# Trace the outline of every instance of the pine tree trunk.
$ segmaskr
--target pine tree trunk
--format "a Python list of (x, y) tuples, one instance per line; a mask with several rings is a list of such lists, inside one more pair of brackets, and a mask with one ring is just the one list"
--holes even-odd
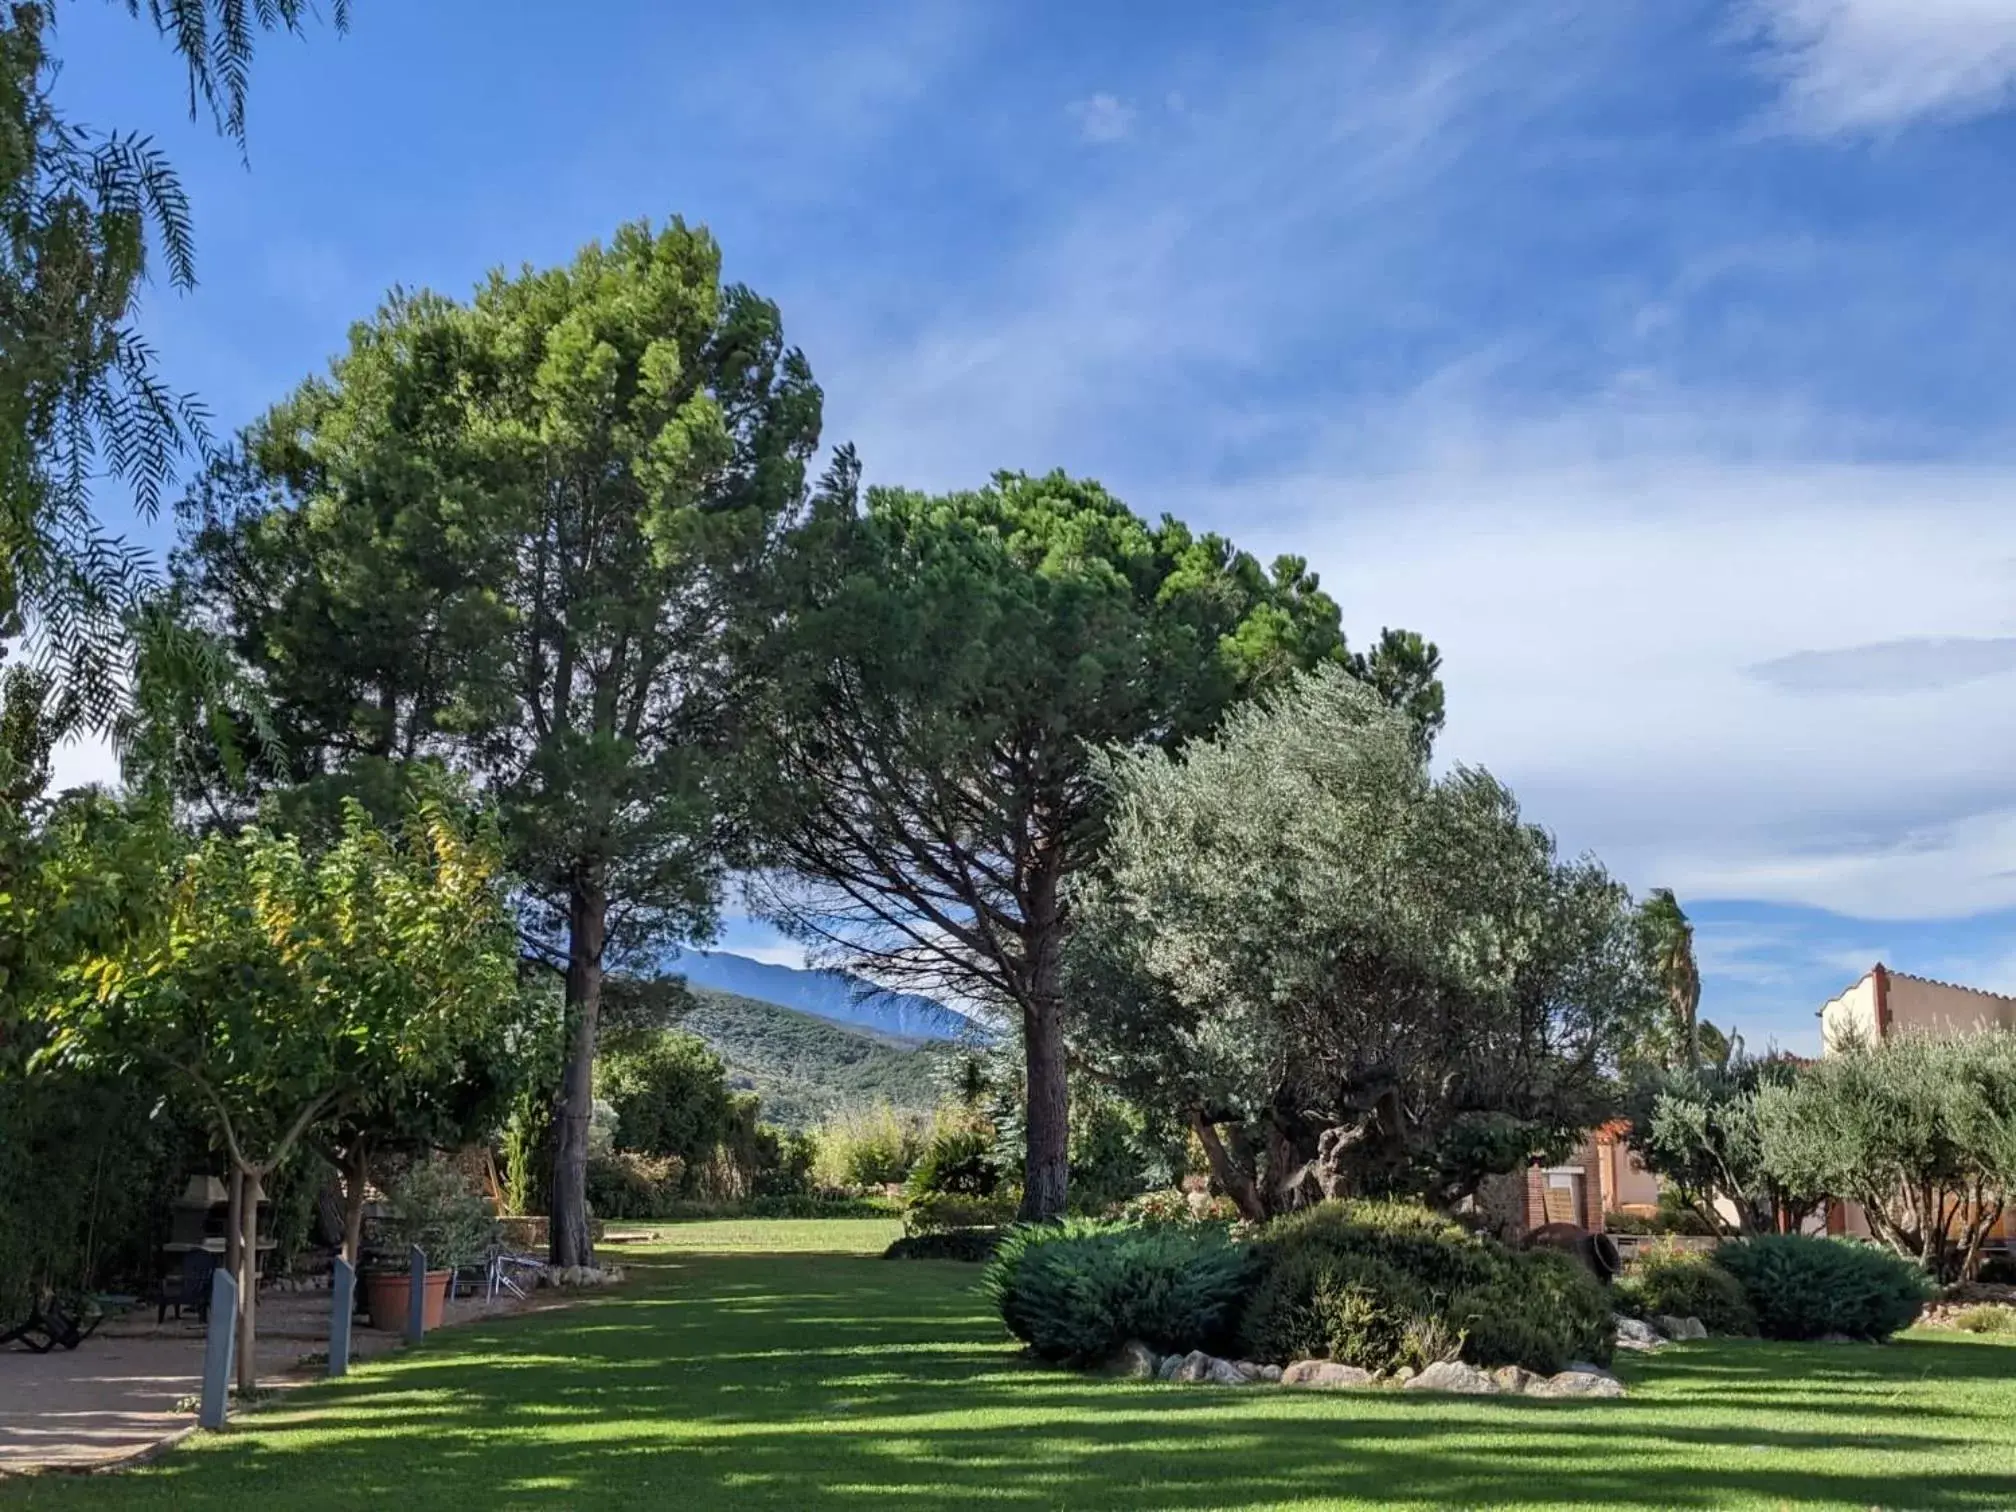
[(1068, 1081), (1060, 1002), (1054, 997), (1040, 999), (1024, 1014), (1027, 1090), (1027, 1102), (1024, 1192), (1019, 1217), (1026, 1222), (1059, 1217), (1065, 1210), (1068, 1192)]
[(593, 1075), (607, 918), (607, 899), (599, 874), (593, 872), (573, 886), (569, 909), (569, 952), (565, 994), (571, 1032), (557, 1121), (551, 1207), (549, 1257), (553, 1265), (568, 1267), (593, 1265), (594, 1255), (586, 1196), (586, 1170), (593, 1105)]

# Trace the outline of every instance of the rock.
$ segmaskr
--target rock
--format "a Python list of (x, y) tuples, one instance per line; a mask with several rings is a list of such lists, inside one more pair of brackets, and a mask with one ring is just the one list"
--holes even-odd
[(1536, 1379), (1527, 1387), (1527, 1395), (1560, 1398), (1576, 1397), (1617, 1398), (1626, 1394), (1623, 1385), (1616, 1377), (1592, 1365), (1577, 1364), (1551, 1377)]
[(1412, 1391), (1433, 1391), (1466, 1394), (1497, 1394), (1500, 1388), (1493, 1378), (1477, 1367), (1458, 1361), (1439, 1361), (1429, 1365), (1418, 1374), (1404, 1382), (1402, 1389)]
[(1260, 1381), (1270, 1384), (1279, 1384), (1283, 1376), (1283, 1368), (1275, 1365), (1269, 1364), (1260, 1366), (1259, 1373)]
[(1150, 1379), (1155, 1377), (1162, 1362), (1161, 1355), (1139, 1340), (1128, 1340), (1104, 1366), (1105, 1374), (1132, 1379)]
[(1417, 1372), (1410, 1366), (1402, 1366), (1385, 1379), (1387, 1384), (1403, 1387), (1416, 1376)]
[(1642, 1320), (1619, 1314), (1614, 1317), (1617, 1347), (1644, 1352), (1656, 1351), (1665, 1342), (1657, 1330)]
[(1185, 1356), (1172, 1354), (1162, 1358), (1156, 1372), (1156, 1379), (1164, 1382), (1173, 1381), (1184, 1360)]
[(1651, 1321), (1655, 1328), (1669, 1340), (1678, 1341), (1705, 1340), (1708, 1336), (1705, 1326), (1698, 1318), (1667, 1315), (1657, 1315)]
[(1169, 1379), (1182, 1383), (1195, 1383), (1209, 1380), (1212, 1367), (1221, 1363), (1201, 1351), (1193, 1351), (1183, 1357)]
[(1295, 1362), (1281, 1372), (1280, 1379), (1283, 1385), (1324, 1389), (1338, 1389), (1370, 1386), (1376, 1384), (1376, 1376), (1362, 1368), (1332, 1361), (1311, 1359)]
[(1209, 1384), (1228, 1386), (1247, 1386), (1253, 1384), (1257, 1376), (1249, 1376), (1237, 1363), (1219, 1359), (1212, 1359), (1208, 1373), (1204, 1378)]
[(1490, 1374), (1501, 1392), (1509, 1394), (1522, 1394), (1528, 1391), (1534, 1382), (1542, 1378), (1518, 1365), (1508, 1365), (1497, 1368)]

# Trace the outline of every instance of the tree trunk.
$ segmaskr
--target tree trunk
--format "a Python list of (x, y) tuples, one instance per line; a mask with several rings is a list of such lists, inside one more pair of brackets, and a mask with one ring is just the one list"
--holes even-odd
[(607, 899), (598, 870), (590, 870), (572, 889), (569, 906), (569, 953), (565, 993), (571, 1033), (556, 1128), (549, 1253), (552, 1265), (566, 1267), (593, 1265), (594, 1255), (586, 1196), (586, 1169), (593, 1104), (593, 1074), (607, 917)]
[(1024, 1194), (1018, 1216), (1024, 1221), (1040, 1221), (1060, 1216), (1065, 1210), (1068, 1191), (1068, 1146), (1069, 1142), (1067, 1062), (1062, 1025), (1061, 1003), (1053, 996), (1046, 1001), (1040, 997), (1024, 1014), (1027, 1096)]
[(244, 1178), (242, 1170), (234, 1160), (230, 1167), (227, 1182), (228, 1190), (224, 1265), (227, 1273), (242, 1284), (241, 1254)]
[(342, 1248), (341, 1253), (345, 1261), (354, 1267), (358, 1264), (361, 1252), (361, 1240), (369, 1167), (368, 1149), (361, 1138), (344, 1153), (338, 1169), (342, 1179), (344, 1202)]
[(242, 1174), (239, 1298), (236, 1350), (236, 1379), (241, 1401), (257, 1388), (256, 1341), (256, 1308), (258, 1288), (258, 1208), (263, 1192), (262, 1171), (257, 1168), (246, 1168)]
[(1200, 1111), (1192, 1111), (1191, 1126), (1198, 1138), (1214, 1176), (1221, 1187), (1246, 1219), (1253, 1222), (1263, 1222), (1268, 1215), (1252, 1176), (1238, 1165), (1226, 1150), (1214, 1124)]

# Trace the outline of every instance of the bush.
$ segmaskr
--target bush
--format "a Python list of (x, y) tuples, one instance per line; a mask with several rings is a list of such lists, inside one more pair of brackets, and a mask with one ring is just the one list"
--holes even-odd
[(1249, 1285), (1255, 1263), (1251, 1251), (1211, 1228), (1142, 1227), (1095, 1220), (1068, 1220), (1060, 1224), (1023, 1226), (1008, 1231), (982, 1281), (1010, 1330), (1042, 1358), (1084, 1364), (1105, 1360), (1129, 1339), (1138, 1339), (1163, 1352), (1222, 1349), (1231, 1337), (1238, 1306)]
[(1003, 1238), (1002, 1230), (991, 1228), (968, 1228), (903, 1236), (892, 1243), (884, 1253), (884, 1259), (940, 1260), (979, 1263), (992, 1259)]
[(1644, 1318), (1662, 1315), (1697, 1318), (1712, 1335), (1749, 1336), (1757, 1332), (1757, 1317), (1741, 1284), (1706, 1253), (1683, 1250), (1669, 1244), (1647, 1249), (1632, 1264), (1614, 1288), (1622, 1310)]
[(685, 1163), (676, 1155), (657, 1156), (635, 1152), (616, 1152), (590, 1158), (586, 1169), (587, 1197), (591, 1211), (598, 1217), (622, 1221), (663, 1221), (674, 1217), (685, 1185)]
[(1263, 1249), (1270, 1258), (1284, 1257), (1302, 1249), (1370, 1255), (1394, 1266), (1440, 1299), (1491, 1280), (1507, 1251), (1500, 1244), (1469, 1232), (1453, 1221), (1417, 1203), (1383, 1200), (1322, 1203), (1271, 1223), (1260, 1237)]
[(1950, 1326), (1959, 1330), (1982, 1335), (2009, 1333), (2016, 1332), (2016, 1307), (1986, 1304), (1971, 1307), (1950, 1318)]
[(597, 1060), (597, 1097), (606, 1100), (615, 1113), (614, 1148), (655, 1156), (677, 1156), (690, 1171), (703, 1162), (724, 1136), (730, 1119), (732, 1101), (722, 1060), (702, 1041), (691, 1034), (669, 1031), (651, 1036), (647, 1041), (610, 1046)]
[(992, 1128), (970, 1120), (938, 1122), (925, 1143), (905, 1181), (906, 1197), (917, 1200), (944, 1195), (973, 1198), (992, 1197), (1001, 1183), (1002, 1173), (994, 1157)]
[(1452, 1298), (1446, 1312), (1451, 1325), (1463, 1336), (1463, 1357), (1480, 1366), (1516, 1365), (1549, 1376), (1578, 1361), (1608, 1364), (1614, 1348), (1613, 1308), (1610, 1292), (1574, 1259), (1557, 1251), (1538, 1249), (1506, 1254), (1501, 1271), (1487, 1284), (1466, 1290)]
[(401, 1261), (411, 1245), (421, 1247), (432, 1270), (470, 1265), (480, 1259), (497, 1234), (497, 1222), (487, 1199), (473, 1189), (465, 1177), (446, 1161), (432, 1160), (414, 1166), (390, 1190), (387, 1215), (380, 1221), (379, 1235)]
[(920, 1153), (924, 1137), (920, 1119), (899, 1114), (891, 1105), (883, 1105), (846, 1110), (827, 1122), (816, 1135), (817, 1152), (812, 1173), (821, 1188), (850, 1189), (903, 1183)]
[(808, 1196), (812, 1193), (812, 1169), (818, 1152), (812, 1135), (764, 1124), (755, 1130), (754, 1150), (755, 1160), (751, 1186), (752, 1196), (756, 1198), (788, 1198)]
[(1096, 1093), (1072, 1100), (1068, 1153), (1070, 1205), (1075, 1212), (1100, 1213), (1141, 1193), (1146, 1183), (1147, 1156), (1143, 1146), (1140, 1116), (1109, 1093)]
[(949, 1194), (928, 1197), (906, 1202), (903, 1217), (906, 1234), (912, 1235), (972, 1228), (998, 1228), (1013, 1222), (1019, 1202), (1013, 1192), (1002, 1192), (990, 1197), (972, 1197)]
[(1768, 1338), (1796, 1340), (1836, 1334), (1880, 1341), (1913, 1322), (1931, 1294), (1930, 1284), (1917, 1266), (1889, 1251), (1860, 1241), (1789, 1234), (1763, 1236), (1725, 1244), (1715, 1251), (1715, 1262), (1741, 1284), (1755, 1313), (1759, 1331)]
[(1202, 1223), (1231, 1224), (1239, 1220), (1238, 1210), (1228, 1197), (1199, 1195), (1196, 1201), (1188, 1192), (1170, 1187), (1133, 1197), (1112, 1215), (1127, 1221), (1145, 1224), (1174, 1223), (1179, 1224)]

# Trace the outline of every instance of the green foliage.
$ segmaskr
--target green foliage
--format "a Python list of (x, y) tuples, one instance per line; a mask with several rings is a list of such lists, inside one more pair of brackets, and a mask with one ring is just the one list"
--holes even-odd
[(882, 1258), (902, 1260), (945, 1260), (969, 1263), (985, 1263), (993, 1258), (1002, 1240), (1000, 1229), (963, 1227), (917, 1233), (908, 1233), (892, 1242)]
[(1143, 1122), (1139, 1114), (1116, 1098), (1096, 1093), (1078, 1096), (1073, 1106), (1069, 1157), (1071, 1210), (1091, 1214), (1102, 1213), (1140, 1194), (1147, 1183), (1149, 1159), (1144, 1147)]
[(653, 1156), (675, 1156), (686, 1166), (698, 1162), (723, 1138), (729, 1123), (730, 1099), (723, 1062), (706, 1044), (692, 1035), (674, 1031), (652, 1035), (640, 1042), (609, 1046), (597, 1067), (597, 1094), (611, 1103), (617, 1115), (616, 1149)]
[(1797, 1074), (1795, 1061), (1777, 1056), (1647, 1071), (1635, 1081), (1628, 1102), (1633, 1151), (1648, 1170), (1662, 1178), (1661, 1209), (1672, 1203), (1696, 1213), (1699, 1226), (1687, 1232), (1725, 1233), (1718, 1198), (1734, 1206), (1740, 1232), (1772, 1232), (1780, 1209), (1795, 1219), (1810, 1207), (1821, 1191), (1780, 1179), (1767, 1165), (1758, 1112), (1763, 1089), (1788, 1085)]
[(1274, 1262), (1301, 1253), (1366, 1255), (1390, 1265), (1441, 1298), (1488, 1281), (1496, 1274), (1507, 1250), (1419, 1204), (1400, 1201), (1324, 1202), (1270, 1223), (1261, 1236), (1261, 1251)]
[(1114, 812), (1101, 880), (1082, 888), (1066, 972), (1076, 1050), (1135, 1104), (1229, 1126), (1221, 1184), (1252, 1218), (1292, 1209), (1309, 1195), (1423, 1194), (1444, 1207), (1535, 1154), (1563, 1146), (1610, 1110), (1608, 1067), (1657, 1007), (1625, 891), (1590, 861), (1561, 862), (1547, 833), (1525, 822), (1511, 794), (1482, 771), (1460, 768), (1437, 780), (1425, 768), (1409, 725), (1349, 677), (1322, 669), (1228, 715), (1217, 734), (1181, 750), (1114, 754), (1102, 771)]
[(1326, 1357), (1376, 1372), (1433, 1363), (1418, 1356), (1419, 1322), (1441, 1311), (1433, 1294), (1418, 1278), (1372, 1254), (1309, 1243), (1275, 1255), (1245, 1304), (1239, 1334), (1242, 1351), (1254, 1359), (1284, 1363), (1303, 1358)]
[(1443, 1311), (1449, 1327), (1462, 1337), (1463, 1357), (1481, 1366), (1519, 1365), (1538, 1373), (1553, 1374), (1580, 1360), (1606, 1365), (1611, 1358), (1614, 1337), (1613, 1304), (1608, 1290), (1571, 1257), (1556, 1251), (1539, 1249), (1508, 1254), (1498, 1274), (1485, 1285), (1456, 1293)]
[(755, 1132), (755, 1163), (751, 1186), (752, 1197), (779, 1199), (812, 1196), (812, 1173), (817, 1157), (817, 1141), (808, 1133), (761, 1124)]
[(488, 1202), (449, 1162), (437, 1160), (415, 1164), (392, 1186), (379, 1232), (382, 1241), (390, 1245), (393, 1265), (401, 1263), (409, 1247), (417, 1245), (425, 1252), (430, 1270), (475, 1265), (496, 1238), (497, 1222)]
[(1715, 1253), (1715, 1262), (1740, 1283), (1755, 1313), (1759, 1331), (1767, 1338), (1797, 1340), (1836, 1335), (1881, 1341), (1914, 1321), (1932, 1292), (1923, 1270), (1894, 1253), (1861, 1241), (1791, 1234), (1759, 1236), (1722, 1245)]
[(896, 1184), (905, 1181), (923, 1146), (926, 1130), (922, 1119), (883, 1105), (847, 1109), (823, 1125), (816, 1134), (817, 1153), (813, 1173), (820, 1186), (830, 1189), (853, 1189)]
[(1144, 1227), (1073, 1219), (1058, 1225), (1025, 1225), (1009, 1231), (981, 1281), (1009, 1329), (1042, 1358), (1087, 1365), (1108, 1358), (1128, 1339), (1138, 1339), (1163, 1352), (1222, 1349), (1231, 1336), (1239, 1302), (1250, 1283), (1254, 1261), (1249, 1247), (1231, 1243), (1222, 1232), (1208, 1228)]
[(1956, 1035), (1902, 1034), (1872, 1046), (1848, 1045), (1801, 1069), (1796, 1077), (1759, 1095), (1758, 1116), (1767, 1170), (1782, 1184), (1859, 1202), (1877, 1236), (1942, 1282), (1958, 1279), (1978, 1266), (1981, 1248), (2001, 1208), (2016, 1196), (2016, 1031), (1994, 1030)]
[(2016, 1333), (2016, 1307), (1997, 1305), (1979, 1305), (1964, 1310), (1950, 1318), (1950, 1326), (1961, 1331), (1982, 1335)]
[(993, 1130), (971, 1115), (939, 1116), (905, 1181), (906, 1201), (914, 1205), (918, 1200), (944, 1195), (971, 1198), (990, 1198), (1002, 1184), (1002, 1174), (994, 1156)]
[(653, 1154), (634, 1151), (614, 1151), (591, 1156), (587, 1167), (588, 1201), (593, 1214), (605, 1220), (670, 1220), (681, 1215), (683, 1193), (687, 1171), (686, 1162), (677, 1154)]
[(1620, 1308), (1644, 1319), (1659, 1315), (1697, 1318), (1712, 1335), (1747, 1336), (1757, 1333), (1757, 1319), (1742, 1285), (1709, 1254), (1665, 1245), (1644, 1250), (1634, 1259), (1614, 1287)]
[(1194, 1203), (1189, 1193), (1177, 1188), (1166, 1188), (1132, 1197), (1120, 1209), (1117, 1215), (1127, 1221), (1145, 1224), (1168, 1223), (1233, 1223), (1239, 1216), (1236, 1206), (1223, 1196), (1210, 1196)]

